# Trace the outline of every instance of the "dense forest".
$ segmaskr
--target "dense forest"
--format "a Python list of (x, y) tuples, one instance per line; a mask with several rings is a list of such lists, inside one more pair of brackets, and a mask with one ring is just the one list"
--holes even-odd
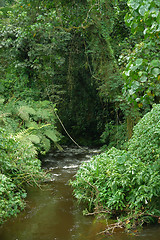
[[(160, 215), (160, 207), (158, 202), (160, 195), (160, 154), (159, 149), (160, 129), (159, 125), (160, 119), (160, 62), (159, 58), (160, 36), (160, 5), (159, 0), (76, 0), (71, 1), (65, 0), (35, 0), (1, 0), (0, 5), (0, 160), (0, 223), (4, 222), (7, 218), (15, 215), (25, 207), (26, 185), (37, 185), (47, 177), (45, 172), (41, 168), (41, 163), (38, 157), (55, 148), (61, 149), (64, 144), (70, 145), (75, 143), (84, 146), (101, 146), (104, 152), (87, 165), (80, 169), (75, 180), (71, 183), (75, 189), (75, 196), (81, 201), (89, 202), (89, 211), (106, 209), (107, 214), (112, 216), (130, 215), (128, 225), (135, 225), (135, 219), (140, 218), (140, 223), (148, 222), (150, 218), (157, 219)], [(90, 179), (86, 181), (86, 174), (90, 174)], [(119, 176), (124, 172), (124, 179)], [(86, 192), (81, 191), (81, 185)]]

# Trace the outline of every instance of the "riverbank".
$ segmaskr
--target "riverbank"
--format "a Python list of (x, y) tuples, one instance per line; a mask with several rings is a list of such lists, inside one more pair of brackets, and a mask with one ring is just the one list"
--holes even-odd
[(23, 240), (54, 240), (52, 239), (61, 240), (107, 240), (111, 238), (113, 240), (138, 240), (136, 239), (145, 240), (155, 240), (159, 240), (160, 229), (159, 225), (149, 226), (140, 233), (135, 233), (140, 236), (132, 236), (126, 233), (122, 230), (121, 232), (116, 232), (112, 237), (103, 235), (98, 235), (96, 234), (105, 229), (106, 225), (102, 222), (96, 223), (94, 216), (83, 216), (82, 212), (85, 206), (81, 205), (78, 205), (76, 200), (72, 197), (72, 191), (68, 181), (74, 176), (82, 162), (90, 162), (91, 156), (97, 154), (97, 149), (90, 149), (86, 148), (83, 150), (75, 148), (67, 148), (62, 152), (58, 151), (51, 153), (45, 158), (43, 160), (43, 169), (49, 170), (51, 173), (51, 181), (42, 185), (42, 189), (36, 188), (28, 188), (27, 206), (25, 210), (16, 217), (9, 220), (2, 226), (0, 228), (0, 239), (5, 240), (16, 240), (14, 239)]

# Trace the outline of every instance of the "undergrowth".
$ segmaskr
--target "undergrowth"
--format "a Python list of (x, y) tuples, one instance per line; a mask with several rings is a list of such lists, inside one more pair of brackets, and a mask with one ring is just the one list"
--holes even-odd
[(0, 98), (0, 224), (6, 221), (9, 217), (17, 215), (25, 206), (25, 199), (27, 195), (26, 189), (26, 185), (39, 186), (39, 182), (48, 177), (41, 168), (41, 162), (37, 157), (38, 153), (44, 154), (53, 146), (61, 147), (57, 144), (61, 136), (56, 129), (55, 124), (55, 105), (48, 101), (35, 101), (31, 99), (27, 101), (14, 98), (6, 99), (2, 96)]
[(160, 201), (159, 203), (160, 195), (160, 105), (154, 105), (153, 109), (142, 118), (134, 128), (134, 133), (125, 150), (120, 150), (113, 147), (110, 150), (93, 157), (91, 161), (81, 165), (71, 184), (74, 189), (74, 196), (79, 200), (77, 201), (87, 203), (89, 212), (101, 213), (102, 208), (109, 218), (116, 218), (120, 219), (122, 224), (129, 228), (131, 228), (136, 225), (141, 225), (153, 221), (157, 221), (160, 217)]
[(24, 200), (27, 195), (25, 188), (26, 185), (38, 186), (39, 181), (45, 179), (45, 173), (41, 169), (41, 165), (40, 160), (36, 158), (37, 153), (36, 149), (32, 142), (25, 139), (24, 135), (14, 134), (9, 133), (5, 128), (0, 127), (0, 223), (3, 223), (8, 217), (15, 216), (25, 207), (25, 202)]

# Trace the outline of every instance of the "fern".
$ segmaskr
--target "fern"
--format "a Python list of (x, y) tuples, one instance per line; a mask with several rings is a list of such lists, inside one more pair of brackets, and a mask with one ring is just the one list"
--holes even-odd
[(58, 139), (54, 130), (52, 128), (51, 130), (47, 130), (45, 131), (45, 135), (54, 142), (57, 142), (58, 140)]
[(28, 137), (29, 140), (34, 144), (39, 144), (41, 139), (40, 138), (40, 137), (36, 135), (30, 134)]
[(38, 124), (34, 121), (27, 121), (25, 124), (25, 125), (27, 128), (31, 128), (38, 129), (39, 128)]
[(52, 142), (56, 147), (60, 148), (61, 147), (57, 144), (61, 137), (60, 133), (56, 130), (55, 123), (55, 116), (53, 112), (53, 107), (56, 107), (51, 102), (47, 101), (33, 101), (27, 102), (16, 99), (11, 99), (4, 105), (5, 100), (0, 102), (0, 125), (7, 126), (12, 132), (16, 132), (20, 134), (26, 133), (26, 138), (34, 144), (35, 144), (38, 150), (43, 153), (49, 151)]

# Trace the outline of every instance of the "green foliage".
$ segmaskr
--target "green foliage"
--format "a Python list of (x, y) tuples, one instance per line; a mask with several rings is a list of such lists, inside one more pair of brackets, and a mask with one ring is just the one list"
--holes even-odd
[[(137, 37), (137, 41), (133, 49), (131, 49), (125, 53), (126, 49), (120, 57), (120, 63), (126, 68), (123, 68), (124, 83), (123, 94), (127, 102), (128, 103), (133, 104), (135, 108), (145, 109), (147, 105), (155, 103), (159, 103), (160, 96), (159, 81), (160, 70), (159, 51), (160, 38), (159, 37), (160, 14), (159, 9), (159, 1), (155, 0), (145, 1), (140, 1), (138, 0), (134, 1), (130, 0), (128, 3), (131, 12), (125, 16), (126, 23), (131, 29), (133, 36)], [(140, 31), (142, 34), (141, 38), (138, 38)]]
[(25, 204), (23, 200), (23, 197), (27, 196), (26, 195), (25, 191), (17, 191), (17, 188), (10, 178), (5, 175), (0, 173), (0, 224), (2, 223), (8, 218), (12, 216), (16, 216), (20, 211), (24, 209)]
[(1, 101), (2, 103), (0, 106), (0, 121), (1, 119), (0, 125), (7, 127), (12, 133), (21, 131), (19, 130), (26, 132), (26, 138), (34, 143), (38, 150), (42, 153), (46, 152), (50, 149), (51, 141), (55, 146), (59, 146), (58, 142), (60, 139), (60, 135), (56, 129), (55, 122), (55, 112), (56, 110), (55, 105), (48, 101), (34, 101), (30, 99), (29, 102), (16, 99), (11, 99), (5, 104), (2, 97)]
[(155, 105), (153, 109), (141, 119), (134, 129), (134, 133), (130, 141), (129, 140), (127, 150), (119, 150), (115, 148), (112, 148), (108, 151), (94, 157), (90, 162), (82, 164), (76, 175), (76, 178), (71, 183), (74, 189), (74, 196), (80, 201), (86, 202), (90, 211), (94, 208), (99, 209), (97, 208), (102, 207), (107, 211), (110, 216), (124, 216), (129, 218), (134, 213), (136, 218), (140, 217), (141, 220), (146, 221), (150, 218), (150, 215), (160, 215), (160, 206), (159, 202), (160, 194), (160, 155), (159, 148), (160, 130), (159, 126), (160, 120), (160, 105)]
[(126, 1), (124, 0), (120, 0), (114, 8), (115, 12), (115, 19), (113, 27), (113, 30), (110, 36), (111, 36), (112, 42), (111, 40), (111, 44), (114, 50), (114, 54), (117, 60), (121, 54), (123, 49), (126, 48), (124, 49), (130, 48), (133, 41), (130, 31), (130, 27), (126, 26), (124, 18), (127, 13), (129, 12), (129, 8)]
[[(25, 99), (29, 100), (30, 99), (37, 100), (41, 98), (40, 93), (40, 89), (37, 87), (31, 88), (29, 85), (28, 75), (24, 75), (16, 76), (16, 71), (12, 69), (7, 68), (6, 70), (3, 65), (3, 70), (1, 71), (2, 75), (1, 74), (0, 82), (1, 86), (0, 93), (1, 94), (7, 99), (14, 97), (17, 98)], [(3, 72), (5, 69), (5, 73), (3, 76)]]
[(106, 145), (104, 145), (103, 148), (105, 148), (107, 147), (108, 149), (114, 146), (117, 146), (115, 147), (119, 148), (123, 145), (126, 140), (127, 135), (126, 134), (126, 124), (122, 124), (122, 123), (118, 125), (114, 124), (115, 123), (111, 121), (105, 125), (105, 129), (101, 136), (101, 142)]
[(154, 105), (152, 110), (143, 117), (134, 128), (134, 133), (131, 139), (129, 140), (128, 145), (128, 151), (132, 153), (136, 158), (140, 158), (143, 161), (147, 163), (156, 161), (159, 162), (160, 158), (160, 105)]
[(103, 206), (104, 209), (108, 209), (111, 214), (120, 215), (123, 211), (124, 216), (126, 210), (129, 214), (134, 210), (139, 211), (148, 210), (157, 212), (158, 210), (160, 213), (159, 205), (157, 206), (160, 193), (160, 173), (159, 175), (160, 168), (158, 162), (147, 164), (142, 162), (140, 158), (135, 158), (129, 153), (125, 151), (119, 150), (112, 148), (112, 149), (93, 158), (90, 163), (83, 163), (76, 175), (76, 180), (71, 183), (74, 188), (74, 195), (79, 201), (83, 201), (87, 202), (89, 206), (94, 207)]
[(0, 173), (0, 223), (3, 223), (8, 217), (15, 216), (25, 207), (24, 199), (27, 195), (25, 189), (27, 184), (37, 186), (39, 182), (44, 179), (45, 175), (41, 168), (41, 162), (37, 158), (37, 152), (46, 153), (51, 148), (51, 144), (58, 146), (60, 135), (56, 129), (55, 116), (56, 107), (52, 102), (48, 101), (48, 98), (55, 102), (59, 99), (57, 86), (53, 83), (53, 79), (64, 63), (64, 58), (59, 50), (60, 49), (64, 50), (70, 34), (61, 29), (56, 29), (56, 25), (60, 22), (54, 7), (50, 10), (45, 7), (44, 2), (30, 1), (16, 1), (15, 4), (7, 6), (3, 5), (0, 14), (1, 21), (0, 26), (0, 37), (1, 41), (0, 46), (0, 71), (1, 75), (0, 82)]
[[(54, 85), (52, 79), (60, 76), (61, 69), (65, 62), (64, 52), (66, 51), (66, 46), (70, 38), (70, 33), (65, 31), (60, 25), (60, 19), (54, 5), (51, 9), (47, 9), (44, 2), (26, 1), (18, 1), (11, 10), (7, 12), (7, 20), (4, 24), (0, 25), (0, 36), (1, 42), (0, 46), (1, 64), (1, 70), (3, 78), (8, 80), (6, 81), (3, 80), (3, 85), (11, 90), (20, 94), (25, 88), (29, 93), (31, 87), (38, 91), (43, 91), (44, 96), (48, 95), (52, 96), (56, 88), (56, 95), (58, 90), (54, 81)], [(34, 90), (33, 95), (35, 96)]]
[(37, 152), (31, 141), (26, 138), (24, 133), (15, 134), (11, 134), (9, 129), (6, 127), (0, 127), (0, 223), (3, 223), (8, 217), (15, 216), (25, 207), (25, 203), (23, 199), (27, 196), (26, 192), (24, 188), (26, 184), (36, 186), (40, 180), (43, 180), (45, 176), (44, 172), (41, 169), (41, 162), (36, 158)]
[[(69, 2), (67, 1), (43, 1), (19, 0), (7, 14), (7, 19), (3, 19), (5, 23), (0, 26), (0, 34), (1, 42), (0, 46), (1, 66), (0, 72), (2, 77), (0, 83), (2, 87), (0, 90), (1, 94), (7, 98), (13, 96), (29, 101), (30, 98), (37, 100), (41, 99), (44, 100), (49, 99), (57, 104), (59, 111), (59, 115), (67, 129), (73, 137), (86, 136), (92, 134), (93, 138), (98, 138), (103, 128), (103, 117), (101, 113), (103, 107), (100, 101), (97, 91), (97, 86), (91, 80), (91, 75), (87, 63), (84, 34), (90, 35), (90, 29), (88, 32), (88, 28), (92, 23), (95, 10), (99, 16), (101, 10), (96, 7), (98, 2), (76, 1)], [(100, 6), (106, 14), (105, 4), (102, 0)], [(19, 114), (26, 119), (28, 114), (23, 112)], [(43, 138), (43, 142), (49, 147), (49, 141)], [(97, 23), (94, 19), (94, 25)], [(109, 4), (109, 9), (112, 7)]]

